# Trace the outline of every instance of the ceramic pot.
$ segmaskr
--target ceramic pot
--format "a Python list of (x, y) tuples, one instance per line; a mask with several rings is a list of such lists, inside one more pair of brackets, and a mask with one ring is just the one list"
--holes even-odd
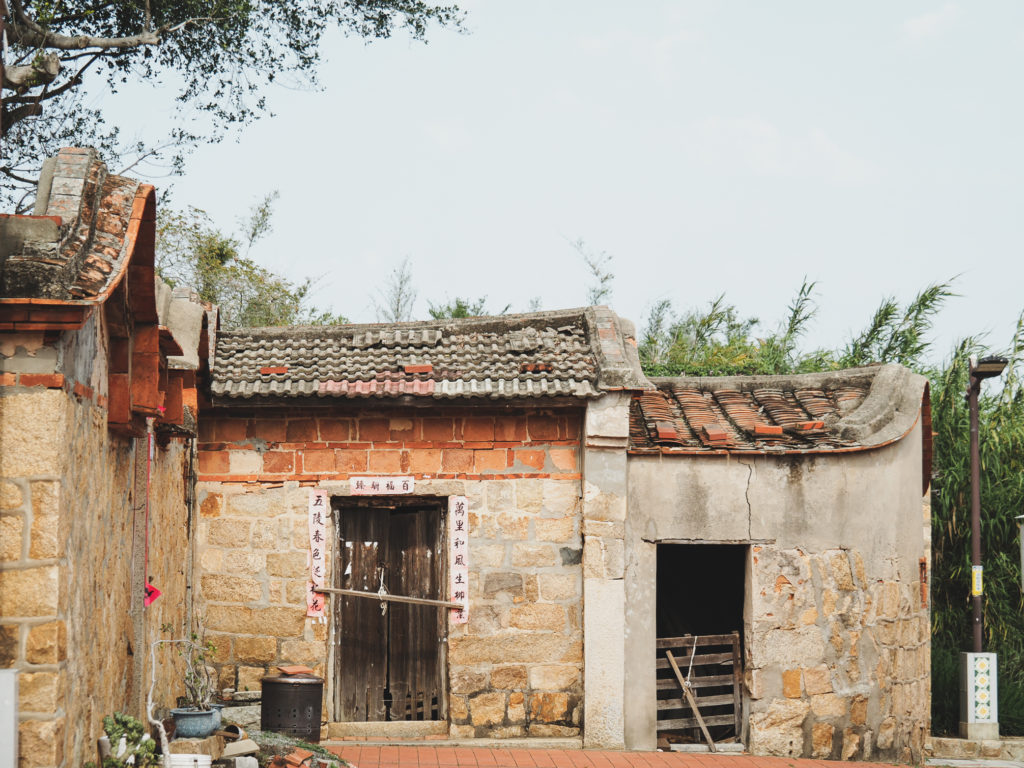
[(194, 708), (176, 708), (171, 710), (171, 714), (175, 722), (175, 738), (194, 738), (201, 739), (210, 736), (220, 725), (220, 711), (216, 709), (205, 711)]

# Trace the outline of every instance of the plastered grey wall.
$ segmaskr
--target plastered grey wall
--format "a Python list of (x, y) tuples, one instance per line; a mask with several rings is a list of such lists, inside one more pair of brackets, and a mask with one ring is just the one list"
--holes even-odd
[(657, 542), (748, 543), (744, 645), (745, 684), (744, 705), (752, 752), (823, 757), (919, 759), (930, 710), (928, 608), (922, 604), (919, 562), (928, 552), (927, 538), (922, 539), (921, 496), (922, 448), (920, 424), (902, 439), (885, 447), (836, 455), (740, 456), (629, 456), (628, 513), (625, 532), (625, 740), (628, 748), (652, 748), (655, 743), (655, 595)]

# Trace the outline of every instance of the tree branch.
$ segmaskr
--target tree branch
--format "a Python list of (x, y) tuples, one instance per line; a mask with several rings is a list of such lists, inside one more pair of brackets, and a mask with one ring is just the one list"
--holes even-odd
[(32, 101), (22, 106), (4, 113), (2, 123), (3, 135), (5, 135), (13, 125), (28, 117), (41, 115), (43, 110), (40, 102), (54, 98), (61, 95), (81, 83), (81, 78), (86, 69), (98, 59), (102, 54), (96, 53), (66, 82), (52, 91), (47, 88), (34, 97)]
[(193, 17), (177, 23), (164, 25), (157, 30), (157, 35), (161, 35), (167, 33), (174, 33), (181, 30), (187, 26), (207, 22), (214, 22), (223, 20), (223, 17)]
[(150, 157), (155, 156), (169, 147), (173, 146), (173, 142), (167, 142), (167, 143), (151, 148), (147, 150), (131, 163), (118, 171), (116, 175), (120, 176), (125, 174)]
[(22, 0), (11, 0), (12, 22), (9, 26), (11, 42), (18, 43), (29, 47), (50, 48), (61, 50), (79, 50), (87, 48), (116, 49), (135, 48), (146, 45), (159, 45), (161, 41), (158, 34), (147, 31), (132, 36), (111, 38), (84, 35), (70, 36), (53, 32), (41, 26), (25, 12)]
[(16, 174), (7, 167), (0, 167), (0, 173), (18, 182), (35, 185), (35, 180), (22, 177)]
[(132, 49), (144, 46), (159, 46), (162, 41), (162, 35), (175, 33), (191, 25), (221, 21), (224, 17), (191, 17), (178, 22), (165, 24), (155, 31), (151, 29), (152, 22), (150, 0), (146, 0), (144, 30), (136, 35), (121, 37), (97, 37), (86, 35), (69, 36), (51, 31), (43, 27), (26, 13), (22, 0), (10, 0), (13, 13), (12, 23), (9, 27), (12, 42), (31, 47), (65, 50), (80, 50), (88, 48), (96, 48), (104, 50), (119, 49)]
[(18, 91), (51, 83), (59, 74), (61, 69), (61, 64), (56, 54), (48, 54), (39, 57), (27, 66), (8, 66), (3, 69), (3, 87), (12, 90)]
[(42, 106), (37, 103), (26, 104), (4, 113), (2, 121), (4, 136), (13, 125), (28, 117), (42, 114)]

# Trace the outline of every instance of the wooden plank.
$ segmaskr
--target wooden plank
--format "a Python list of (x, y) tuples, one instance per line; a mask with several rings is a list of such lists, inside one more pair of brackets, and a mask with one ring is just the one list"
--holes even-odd
[(669, 648), (673, 649), (678, 648), (684, 648), (688, 649), (692, 648), (694, 640), (696, 637), (698, 647), (714, 645), (732, 645), (733, 641), (733, 634), (726, 634), (724, 635), (701, 635), (697, 636), (689, 635), (680, 637), (660, 638), (656, 639), (656, 646), (658, 649)]
[[(410, 677), (411, 630), (410, 623), (414, 607), (407, 603), (395, 603), (388, 606), (389, 647), (388, 652), (388, 686), (394, 697), (390, 720), (410, 720), (410, 706), (409, 695), (413, 689)], [(396, 594), (416, 596), (409, 589), (407, 567), (404, 557), (409, 545), (409, 514), (396, 511), (380, 513), (388, 516), (388, 550), (386, 554), (387, 571), (385, 579), (388, 590)]]
[(400, 595), (387, 594), (382, 597), (376, 592), (325, 587), (319, 590), (326, 593), (336, 594), (354, 597), (359, 597), (373, 600), (377, 602), (391, 602), (434, 606), (448, 609), (453, 608), (461, 608), (463, 604), (440, 600), (427, 599)]
[(717, 752), (714, 741), (711, 737), (695, 700), (692, 692), (684, 679), (671, 651), (666, 649), (665, 654), (674, 674), (678, 681), (683, 694), (691, 707), (711, 752), (713, 753)]
[[(419, 712), (422, 696), (422, 689), (433, 670), (432, 660), (436, 659), (436, 647), (426, 642), (427, 634), (424, 630), (425, 622), (433, 611), (425, 606), (409, 605), (409, 643), (406, 662), (407, 678), (410, 690), (410, 718), (414, 720), (423, 719)], [(425, 561), (427, 556), (423, 542), (423, 523), (430, 512), (419, 509), (415, 514), (408, 515), (406, 541), (402, 554), (403, 592), (420, 599), (431, 599), (429, 576)]]
[(426, 692), (438, 690), (441, 667), (439, 659), (438, 618), (437, 603), (447, 608), (452, 604), (439, 600), (441, 580), (434, 564), (437, 558), (435, 544), (440, 518), (439, 511), (435, 506), (421, 509), (396, 509), (391, 512), (388, 560), (391, 576), (390, 589), (403, 592), (410, 600), (391, 606), (389, 666), (389, 686), (397, 697), (392, 719), (426, 720), (434, 717), (433, 696)]
[[(732, 706), (733, 702), (733, 695), (731, 691), (727, 694), (705, 696), (701, 696), (697, 699), (699, 704), (702, 709), (719, 706)], [(676, 698), (657, 700), (657, 708), (658, 711), (681, 709), (689, 706), (681, 699), (677, 697)], [(678, 683), (676, 687), (678, 691)]]
[(742, 665), (740, 651), (740, 640), (738, 631), (733, 633), (733, 688), (735, 731), (737, 738), (740, 736), (742, 725), (742, 700), (741, 687)]
[[(731, 665), (733, 660), (733, 655), (731, 651), (726, 653), (707, 654), (703, 655), (698, 654), (694, 661), (693, 667), (721, 664), (725, 663)], [(670, 668), (666, 659), (658, 659), (656, 665), (656, 669), (666, 669)], [(689, 659), (687, 658), (684, 663), (689, 668)]]
[[(363, 600), (363, 611), (372, 614), (371, 625), (376, 627), (376, 647), (370, 656), (372, 665), (368, 677), (368, 686), (371, 696), (367, 719), (381, 722), (386, 719), (385, 689), (387, 684), (387, 647), (388, 643), (387, 624), (387, 614), (381, 612), (379, 605)], [(373, 510), (367, 510), (363, 513), (370, 522), (369, 529), (371, 547), (364, 544), (365, 554), (373, 561), (367, 562), (364, 571), (369, 582), (375, 587), (379, 587), (380, 579), (380, 567), (386, 563), (389, 531), (387, 516)]]
[[(383, 695), (386, 682), (386, 657), (387, 641), (385, 617), (380, 614), (379, 602), (342, 595), (340, 599), (339, 638), (337, 669), (339, 684), (339, 717), (341, 721), (383, 720), (385, 716)], [(378, 566), (386, 545), (386, 516), (369, 509), (349, 508), (340, 511), (342, 588), (370, 592), (378, 587)]]
[[(730, 674), (726, 675), (698, 676), (691, 676), (691, 686), (694, 688), (700, 688), (734, 686), (734, 676)], [(673, 678), (662, 678), (657, 680), (656, 685), (657, 689), (662, 690), (678, 690), (678, 684)]]
[[(417, 641), (423, 660), (417, 686), (422, 702), (422, 720), (433, 719), (431, 708), (431, 692), (439, 687), (443, 667), (440, 662), (440, 645), (438, 631), (438, 614), (446, 618), (448, 612), (418, 608), (417, 630)], [(435, 507), (417, 517), (416, 554), (418, 577), (423, 586), (422, 598), (427, 599), (439, 599), (443, 597), (442, 583), (434, 563), (439, 559), (438, 552), (433, 543), (442, 525), (440, 507)]]
[[(667, 730), (687, 728), (695, 728), (699, 727), (698, 721), (694, 718), (684, 718), (682, 719), (669, 719), (657, 721), (657, 731), (660, 732)], [(732, 714), (725, 715), (712, 715), (704, 718), (704, 722), (707, 726), (724, 725), (730, 725), (735, 721)]]
[[(438, 651), (437, 659), (438, 669), (432, 688), (432, 717), (436, 719), (448, 720), (447, 686), (448, 680), (447, 638), (450, 612), (438, 610), (434, 618), (434, 630)], [(446, 512), (442, 509), (438, 509), (437, 515), (431, 518), (432, 529), (427, 541), (432, 548), (434, 555), (431, 559), (431, 572), (436, 596), (440, 598), (449, 598), (448, 567), (447, 527)]]

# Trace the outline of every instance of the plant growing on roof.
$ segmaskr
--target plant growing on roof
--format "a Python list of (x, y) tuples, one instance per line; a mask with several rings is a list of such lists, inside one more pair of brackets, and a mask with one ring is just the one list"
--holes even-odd
[(612, 255), (604, 251), (595, 251), (588, 246), (581, 237), (574, 241), (569, 241), (570, 245), (582, 258), (593, 282), (587, 287), (587, 305), (599, 305), (609, 303), (611, 298), (614, 275), (610, 270)]

